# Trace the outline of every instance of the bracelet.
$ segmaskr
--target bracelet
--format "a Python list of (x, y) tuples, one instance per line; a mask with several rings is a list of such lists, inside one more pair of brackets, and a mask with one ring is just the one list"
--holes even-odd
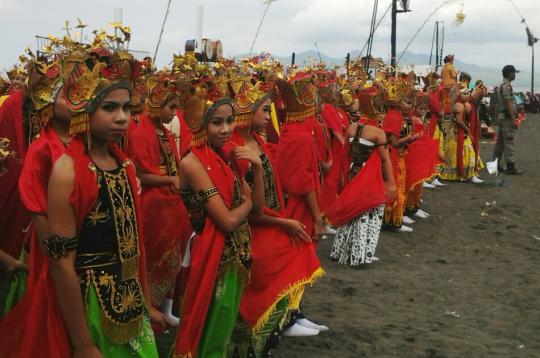
[(200, 190), (198, 194), (198, 200), (203, 203), (206, 203), (210, 197), (219, 194), (219, 193), (216, 187), (211, 187), (209, 188), (204, 190)]
[(78, 245), (78, 237), (68, 238), (63, 238), (57, 235), (53, 235), (44, 241), (44, 245), (45, 251), (46, 256), (52, 257), (53, 259), (58, 260), (62, 256), (67, 256), (68, 252), (76, 249)]

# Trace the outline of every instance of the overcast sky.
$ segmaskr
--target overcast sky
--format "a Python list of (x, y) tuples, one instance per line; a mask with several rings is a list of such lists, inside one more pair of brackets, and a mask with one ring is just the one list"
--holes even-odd
[[(63, 34), (64, 21), (69, 19), (73, 27), (78, 16), (90, 26), (86, 30), (103, 27), (109, 29), (108, 22), (112, 20), (114, 7), (123, 8), (123, 23), (132, 27), (132, 40), (130, 48), (154, 52), (168, 0), (0, 0), (0, 22), (2, 30), (2, 47), (0, 53), (0, 69), (9, 69), (26, 46), (36, 47), (35, 35)], [(332, 57), (343, 57), (349, 51), (361, 49), (367, 38), (374, 0), (277, 0), (270, 7), (254, 50), (270, 52), (281, 56), (314, 48), (315, 41), (321, 51)], [(531, 49), (527, 46), (524, 25), (520, 23), (520, 18), (508, 0), (450, 0), (426, 25), (408, 50), (418, 53), (429, 53), (435, 20), (442, 20), (446, 23), (445, 53), (454, 53), (459, 60), (483, 66), (500, 68), (503, 64), (512, 63), (517, 67), (529, 70), (531, 65)], [(197, 4), (204, 4), (204, 37), (222, 40), (225, 55), (234, 55), (248, 52), (265, 7), (262, 0), (173, 0), (157, 59), (158, 65), (170, 61), (173, 52), (183, 51), (185, 40), (195, 37), (195, 22)], [(444, 0), (410, 0), (411, 13), (398, 14), (398, 55), (430, 14)], [(540, 0), (513, 0), (533, 31), (540, 38)], [(375, 36), (372, 55), (390, 58), (390, 18), (388, 14)], [(457, 13), (462, 6), (466, 18), (460, 26), (453, 25)], [(379, 0), (379, 17), (384, 11), (392, 0)]]

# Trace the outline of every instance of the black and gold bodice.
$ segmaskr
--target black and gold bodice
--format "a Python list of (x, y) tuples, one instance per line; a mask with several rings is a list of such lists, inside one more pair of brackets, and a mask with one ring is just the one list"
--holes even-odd
[(158, 139), (160, 147), (160, 174), (168, 176), (176, 176), (178, 173), (176, 159), (172, 148), (166, 134), (158, 134)]
[[(265, 195), (265, 207), (277, 212), (281, 210), (281, 206), (275, 181), (275, 176), (274, 169), (268, 156), (264, 152), (259, 156), (262, 162), (263, 174), (264, 187)], [(254, 181), (254, 176), (252, 167), (250, 167), (247, 172), (245, 176), (246, 181), (252, 188)]]
[(361, 134), (365, 125), (358, 124), (356, 130), (355, 135), (352, 140), (350, 144), (350, 148), (349, 153), (352, 162), (349, 177), (350, 180), (356, 176), (370, 156), (374, 149), (376, 145), (370, 145), (366, 144), (361, 141)]
[(99, 300), (101, 321), (105, 335), (114, 343), (125, 343), (138, 334), (143, 320), (144, 304), (144, 298), (141, 283), (139, 277), (139, 241), (136, 214), (133, 194), (128, 179), (126, 169), (122, 167), (111, 171), (104, 171), (92, 165), (92, 169), (96, 171), (99, 190), (98, 198), (92, 210), (85, 218), (79, 234), (75, 264), (75, 268), (80, 281), (84, 305), (87, 306), (90, 287), (93, 286)]
[[(220, 264), (220, 271), (225, 265), (232, 264), (239, 268), (247, 274), (251, 266), (251, 232), (246, 218), (245, 220), (232, 231), (226, 233), (224, 246)], [(211, 196), (219, 194), (216, 188), (214, 187), (197, 193), (190, 189), (181, 189), (180, 193), (187, 210), (189, 213), (190, 221), (195, 232), (200, 235), (204, 230), (206, 218), (205, 204)], [(233, 209), (239, 206), (242, 201), (242, 192), (239, 180), (235, 176), (234, 183), (234, 192), (230, 208)]]

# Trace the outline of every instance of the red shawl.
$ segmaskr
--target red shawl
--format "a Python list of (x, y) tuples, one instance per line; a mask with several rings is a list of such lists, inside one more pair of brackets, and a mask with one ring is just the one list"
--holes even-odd
[(437, 92), (429, 92), (429, 110), (432, 115), (429, 123), (429, 127), (428, 132), (431, 137), (433, 137), (438, 121), (437, 115), (436, 114), (441, 112), (442, 108), (440, 100), (440, 94), (437, 90)]
[[(66, 148), (55, 131), (50, 126), (46, 126), (41, 132), (39, 137), (29, 146), (25, 161), (19, 181), (19, 189), (22, 201), (27, 210), (32, 213), (46, 216), (48, 207), (47, 193), (48, 189), (48, 184), (54, 163), (65, 152)], [(37, 238), (34, 227), (32, 226), (29, 233), (29, 240), (31, 240), (31, 246), (29, 264), (30, 270), (26, 287), (26, 292), (31, 291), (32, 286), (37, 282), (43, 262), (44, 256)]]
[(472, 135), (471, 139), (475, 154), (475, 172), (479, 171), (478, 170), (478, 164), (480, 138), (480, 134), (481, 130), (480, 121), (478, 110), (478, 105), (473, 101), (471, 101), (470, 124), (470, 130)]
[(185, 121), (184, 115), (182, 111), (177, 109), (176, 113), (179, 121), (180, 129), (180, 157), (184, 157), (187, 153), (191, 145), (191, 137), (192, 135), (190, 130)]
[(430, 138), (426, 136), (422, 136), (422, 137), (410, 144), (406, 155), (405, 162), (407, 172), (406, 177), (406, 190), (408, 191), (418, 184), (432, 177), (436, 172), (436, 166), (439, 162), (438, 156), (439, 150), (439, 140)]
[[(331, 168), (324, 178), (321, 196), (321, 209), (324, 210), (332, 204), (343, 188), (344, 183), (347, 176), (343, 169), (347, 156), (347, 142), (344, 146), (338, 141), (334, 135), (331, 135), (330, 144), (330, 148), (332, 153), (333, 163)], [(344, 139), (346, 136), (346, 131), (349, 123), (347, 114), (343, 111), (329, 104), (324, 104), (321, 115), (328, 129), (333, 133), (339, 133)]]
[[(382, 129), (388, 134), (386, 135), (393, 134), (398, 140), (400, 137), (404, 119), (402, 114), (400, 111), (393, 109), (389, 109), (387, 112), (383, 122)], [(389, 146), (389, 153), (393, 168), (393, 172), (396, 184), (398, 181), (398, 148), (392, 147), (394, 146)]]
[[(218, 273), (218, 269), (224, 246), (225, 233), (219, 229), (211, 218), (207, 216), (203, 233), (196, 235), (191, 248), (191, 263), (189, 277), (185, 295), (182, 317), (175, 344), (174, 355), (197, 357), (197, 350), (205, 325), (208, 309), (211, 302)], [(234, 191), (234, 173), (218, 154), (208, 147), (193, 147), (191, 151), (200, 161), (207, 172), (213, 184), (218, 190), (220, 195), (227, 206), (231, 204)]]
[(15, 158), (7, 158), (4, 162), (7, 171), (4, 175), (0, 176), (0, 218), (0, 232), (2, 232), (0, 243), (0, 248), (9, 254), (14, 257), (19, 257), (24, 239), (24, 235), (23, 231), (29, 224), (31, 219), (29, 214), (22, 204), (18, 187), (18, 182), (27, 150), (26, 140), (24, 136), (24, 128), (23, 103), (24, 93), (21, 91), (14, 91), (4, 102), (0, 107), (0, 137), (8, 138), (11, 143), (10, 149), (16, 152)]
[[(171, 272), (168, 265), (157, 265), (165, 256), (178, 257), (192, 232), (187, 211), (178, 193), (173, 192), (169, 186), (162, 186), (158, 187), (143, 187), (141, 199), (141, 208), (143, 213), (142, 220), (147, 258), (149, 264), (148, 271), (151, 275), (151, 285), (164, 281), (174, 283), (177, 272)], [(137, 168), (140, 172), (156, 175), (160, 175), (160, 144), (156, 132), (156, 128), (147, 114), (143, 113), (140, 117), (140, 122), (132, 136), (132, 158)], [(162, 130), (166, 134), (168, 142), (174, 154), (178, 166), (180, 161), (178, 156), (176, 143), (171, 132), (162, 126)], [(161, 304), (161, 298), (154, 295), (152, 290), (153, 305), (157, 306)]]
[(313, 126), (315, 119), (311, 117), (302, 122), (286, 122), (282, 128), (280, 140), (276, 148), (276, 158), (275, 163), (282, 186), (284, 192), (288, 193), (288, 201), (286, 209), (286, 213), (287, 217), (297, 220), (306, 225), (306, 231), (308, 235), (313, 236), (314, 230), (314, 220), (310, 211), (306, 203), (305, 195), (313, 191), (315, 192), (318, 200), (320, 195), (319, 161), (313, 131)]
[[(0, 336), (0, 357), (9, 357), (32, 358), (38, 356), (60, 358), (71, 356), (70, 342), (59, 307), (52, 277), (49, 270), (49, 260), (45, 259), (43, 263), (40, 276), (32, 294), (27, 294), (13, 309), (7, 317), (0, 322), (0, 331), (5, 332), (9, 330), (12, 334)], [(77, 230), (79, 231), (86, 216), (94, 206), (98, 196), (98, 191), (96, 174), (88, 168), (91, 162), (86, 150), (85, 145), (82, 138), (78, 137), (73, 139), (66, 151), (67, 155), (73, 158), (75, 174), (74, 189), (70, 197), (70, 202), (74, 211), (77, 224)], [(143, 240), (139, 240), (140, 259), (139, 257), (139, 273), (143, 289), (147, 292), (145, 268), (146, 266)], [(137, 192), (135, 171), (132, 165), (128, 165), (126, 169), (133, 194)], [(110, 144), (109, 149), (111, 153), (121, 164), (128, 159), (114, 144)], [(135, 194), (134, 197), (138, 224), (140, 221), (139, 199)], [(142, 239), (142, 231), (139, 224), (139, 239)]]
[[(240, 309), (240, 313), (243, 319), (252, 330), (257, 331), (262, 328), (275, 309), (275, 305), (284, 297), (294, 290), (300, 287), (310, 283), (323, 274), (313, 243), (304, 243), (299, 245), (293, 245), (286, 231), (280, 227), (269, 225), (259, 225), (250, 223), (252, 234), (252, 254), (251, 281), (244, 289)], [(269, 157), (274, 173), (274, 180), (281, 210), (276, 212), (265, 206), (264, 215), (285, 219), (285, 210), (279, 178), (269, 150), (260, 136), (254, 135), (262, 150)], [(231, 140), (236, 145), (245, 145), (244, 139), (235, 131)], [(248, 168), (242, 162), (240, 168)], [(247, 173), (241, 172), (242, 178)]]
[(379, 205), (383, 204), (387, 201), (386, 190), (382, 173), (382, 168), (380, 154), (376, 148), (360, 171), (345, 188), (330, 207), (326, 210), (324, 214), (334, 226), (341, 226), (369, 210)]

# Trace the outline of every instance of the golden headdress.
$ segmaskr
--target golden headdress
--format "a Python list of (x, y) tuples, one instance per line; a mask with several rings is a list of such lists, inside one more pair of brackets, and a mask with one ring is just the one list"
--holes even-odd
[(380, 121), (384, 117), (385, 111), (385, 99), (386, 97), (384, 88), (377, 84), (372, 86), (364, 89), (360, 91), (356, 95), (359, 101), (359, 110), (362, 116)]
[(62, 56), (62, 74), (64, 86), (63, 88), (66, 104), (72, 115), (70, 134), (83, 133), (89, 131), (89, 116), (105, 96), (111, 91), (118, 88), (123, 88), (131, 91), (133, 78), (138, 76), (140, 68), (130, 53), (121, 48), (111, 51), (103, 47), (89, 48), (79, 48)]
[(307, 118), (314, 115), (316, 111), (317, 90), (313, 75), (307, 72), (297, 72), (293, 70), (286, 81), (281, 79), (277, 81), (277, 86), (281, 97), (284, 100), (287, 112), (287, 121), (302, 121)]
[(246, 76), (242, 77), (234, 77), (229, 82), (230, 91), (233, 97), (233, 105), (235, 120), (235, 127), (244, 128), (250, 126), (253, 117), (253, 113), (257, 110), (264, 101), (271, 96), (271, 92), (264, 83), (250, 76)]
[(163, 71), (151, 74), (152, 75), (147, 76), (146, 83), (147, 94), (145, 110), (151, 118), (160, 117), (163, 106), (179, 95), (179, 90), (177, 81), (177, 77), (172, 74)]
[(28, 65), (28, 93), (33, 105), (33, 109), (37, 111), (42, 128), (52, 118), (53, 114), (53, 105), (60, 90), (62, 83), (60, 73), (60, 65), (57, 58), (50, 62), (43, 58), (40, 60), (31, 61)]
[(182, 84), (180, 99), (185, 121), (187, 125), (192, 133), (191, 146), (201, 146), (207, 144), (207, 139), (206, 128), (214, 111), (219, 107), (224, 104), (232, 106), (232, 99), (225, 97), (212, 101), (210, 98), (210, 91), (207, 80), (195, 79)]

